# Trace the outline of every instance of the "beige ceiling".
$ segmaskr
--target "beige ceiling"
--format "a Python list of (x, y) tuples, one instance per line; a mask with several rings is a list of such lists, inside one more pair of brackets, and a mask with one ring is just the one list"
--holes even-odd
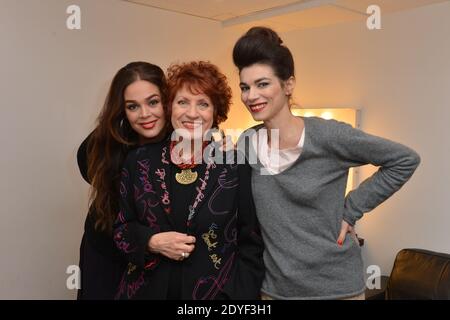
[(221, 22), (224, 27), (236, 25), (245, 26), (256, 22), (273, 27), (280, 31), (318, 27), (343, 22), (365, 19), (367, 7), (376, 3), (381, 9), (382, 14), (414, 8), (450, 0), (123, 0), (130, 2), (170, 11), (181, 13)]

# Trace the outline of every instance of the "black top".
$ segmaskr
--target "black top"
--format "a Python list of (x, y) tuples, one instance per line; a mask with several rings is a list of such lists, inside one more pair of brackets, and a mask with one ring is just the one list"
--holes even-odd
[[(107, 231), (102, 231), (95, 228), (95, 215), (96, 217), (95, 209), (91, 206), (89, 209), (89, 213), (87, 214), (84, 226), (85, 235), (90, 244), (94, 247), (94, 249), (103, 255), (110, 257), (114, 260), (123, 260), (121, 254), (116, 247), (115, 243), (113, 241), (112, 234)], [(91, 139), (93, 132), (82, 142), (77, 152), (77, 160), (80, 173), (86, 182), (90, 184), (91, 182), (89, 178), (87, 173), (88, 169), (87, 148), (90, 139)]]
[[(186, 185), (181, 184), (176, 181), (176, 174), (181, 172), (180, 168), (173, 164), (172, 163), (170, 167), (171, 173), (170, 171), (171, 178), (169, 188), (173, 197), (172, 206), (172, 210), (174, 219), (175, 227), (175, 231), (182, 233), (186, 233), (187, 231), (186, 224), (189, 212), (188, 208), (192, 201), (194, 194), (195, 187), (196, 183), (193, 183)], [(191, 171), (198, 171), (198, 168), (202, 168), (201, 164)]]
[[(171, 176), (169, 188), (174, 196), (174, 201), (172, 201), (172, 213), (174, 218), (175, 232), (186, 233), (187, 231), (186, 224), (189, 212), (188, 209), (195, 190), (195, 183), (185, 185), (181, 184), (176, 181), (175, 175), (182, 171), (175, 165), (171, 163), (170, 170), (170, 176)], [(181, 300), (182, 268), (182, 260), (181, 262), (172, 265), (168, 289), (167, 299), (172, 300)]]

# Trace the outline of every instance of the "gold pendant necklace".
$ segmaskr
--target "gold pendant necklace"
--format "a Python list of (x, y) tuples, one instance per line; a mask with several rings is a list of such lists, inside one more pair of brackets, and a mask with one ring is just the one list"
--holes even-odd
[(192, 170), (190, 169), (184, 169), (180, 172), (182, 173), (176, 173), (175, 177), (177, 182), (181, 184), (186, 185), (190, 184), (196, 181), (198, 174), (197, 172), (192, 172)]

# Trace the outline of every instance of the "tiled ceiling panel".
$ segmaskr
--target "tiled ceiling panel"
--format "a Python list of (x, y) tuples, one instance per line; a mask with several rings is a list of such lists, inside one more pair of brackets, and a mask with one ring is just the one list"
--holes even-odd
[(258, 24), (273, 27), (280, 31), (318, 27), (344, 22), (366, 19), (368, 5), (377, 4), (381, 9), (382, 14), (415, 8), (420, 6), (429, 5), (450, 0), (123, 0), (130, 2), (170, 11), (196, 16), (221, 22), (224, 27), (231, 26), (242, 26)]
[(422, 6), (442, 2), (449, 0), (337, 0), (336, 3), (338, 6), (363, 12), (366, 12), (366, 9), (371, 5), (376, 4), (380, 7), (382, 12), (386, 13), (404, 10), (410, 9)]
[(315, 0), (242, 0), (128, 0), (130, 2), (138, 3), (173, 11), (216, 20), (223, 21), (227, 19), (252, 13), (263, 10), (267, 10), (276, 7), (283, 6), (294, 3), (302, 2), (315, 1)]

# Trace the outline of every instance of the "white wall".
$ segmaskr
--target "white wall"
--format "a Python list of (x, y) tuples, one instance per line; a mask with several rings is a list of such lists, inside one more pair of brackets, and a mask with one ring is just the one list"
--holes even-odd
[[(393, 197), (363, 218), (359, 224), (357, 231), (366, 241), (363, 251), (366, 265), (376, 264), (381, 267), (382, 275), (390, 273), (396, 253), (403, 248), (414, 247), (450, 253), (450, 218), (448, 202), (450, 194), (450, 140), (450, 128), (448, 124), (450, 117), (450, 42), (448, 35), (450, 28), (450, 2), (444, 3), (393, 14), (383, 15), (382, 30), (376, 31), (367, 30), (364, 21), (284, 34), (284, 40), (295, 54), (297, 73), (297, 89), (295, 95), (299, 103), (305, 107), (334, 107), (351, 106), (362, 108), (362, 129), (370, 133), (386, 137), (408, 145), (417, 151), (422, 157), (422, 163), (411, 180)], [(373, 172), (373, 168), (365, 168), (362, 172), (362, 180)]]
[[(239, 102), (237, 73), (231, 62), (231, 47), (244, 30), (237, 28), (222, 28), (215, 22), (154, 9), (117, 0), (39, 0), (0, 0), (0, 92), (1, 102), (0, 135), (2, 150), (0, 161), (0, 257), (0, 298), (47, 299), (71, 299), (76, 295), (65, 287), (67, 265), (78, 264), (78, 252), (87, 206), (88, 187), (78, 173), (75, 156), (78, 145), (92, 128), (112, 77), (118, 68), (131, 61), (146, 60), (166, 67), (176, 60), (207, 59), (219, 65), (228, 76), (235, 92), (235, 102), (227, 126), (244, 127), (249, 115)], [(402, 247), (417, 247), (450, 252), (450, 218), (446, 204), (449, 193), (449, 142), (450, 130), (446, 124), (449, 114), (450, 97), (445, 89), (450, 88), (450, 45), (445, 31), (450, 29), (450, 2), (385, 16), (382, 31), (368, 31), (362, 22), (282, 34), (285, 41), (295, 54), (298, 81), (296, 98), (303, 106), (356, 106), (363, 109), (363, 130), (411, 145), (422, 155), (423, 163), (411, 181), (394, 197), (365, 217), (359, 226), (358, 233), (367, 240), (363, 251), (367, 263), (380, 265), (384, 274), (389, 273), (396, 252)], [(79, 4), (82, 11), (82, 31), (70, 31), (65, 28), (66, 9), (69, 4)], [(372, 170), (363, 170), (363, 176), (367, 176)]]
[[(45, 299), (60, 299), (73, 298), (76, 293), (66, 290), (65, 283), (67, 265), (78, 264), (78, 253), (87, 207), (88, 185), (81, 180), (76, 163), (76, 148), (93, 127), (95, 119), (103, 102), (110, 81), (117, 70), (130, 61), (143, 60), (156, 63), (165, 68), (172, 62), (179, 60), (206, 59), (217, 62), (216, 52), (222, 52), (217, 36), (221, 30), (219, 25), (210, 21), (154, 9), (117, 0), (39, 0), (0, 0), (0, 92), (1, 102), (0, 135), (2, 150), (0, 161), (0, 197), (1, 209), (0, 238), (0, 298)], [(70, 32), (66, 27), (66, 9), (71, 3), (81, 6), (82, 30)]]

